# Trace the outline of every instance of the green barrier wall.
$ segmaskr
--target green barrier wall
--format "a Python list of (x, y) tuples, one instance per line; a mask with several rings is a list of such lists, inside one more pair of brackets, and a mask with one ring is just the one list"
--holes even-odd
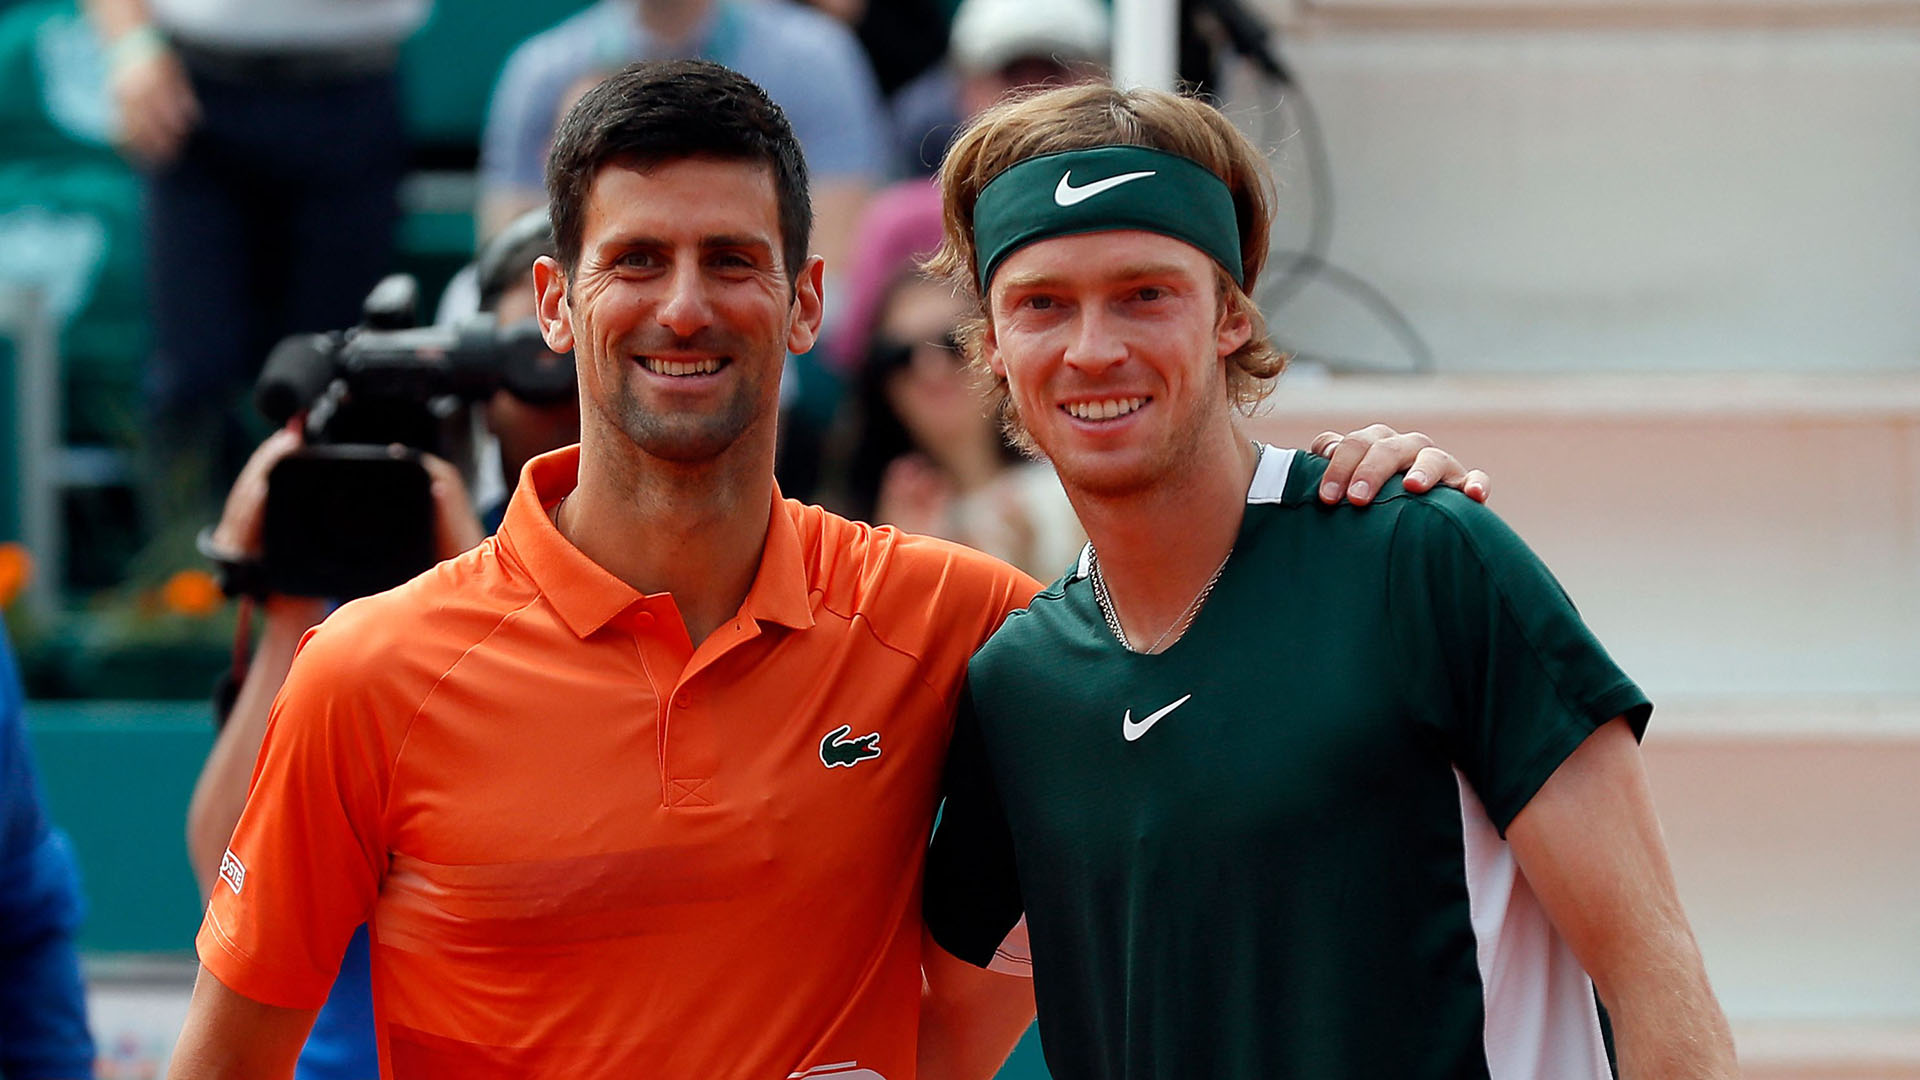
[(404, 48), (402, 69), (403, 89), (410, 131), (417, 139), (441, 143), (477, 143), (491, 89), (508, 54), (523, 40), (554, 25), (588, 5), (589, 0), (551, 0), (536, 4), (504, 0), (468, 0), (435, 4), (429, 20)]
[(96, 952), (190, 952), (200, 916), (200, 902), (185, 855), (184, 814), (193, 781), (211, 744), (210, 706), (202, 702), (30, 702), (25, 716), (51, 818), (69, 834), (78, 853), (90, 914), (80, 939), (81, 948)]

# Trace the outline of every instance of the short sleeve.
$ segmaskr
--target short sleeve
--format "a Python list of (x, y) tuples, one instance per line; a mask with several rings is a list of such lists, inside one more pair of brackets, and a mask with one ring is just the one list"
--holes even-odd
[(201, 963), (228, 988), (262, 1003), (293, 1008), (317, 1008), (325, 1002), (351, 935), (370, 916), (386, 862), (383, 809), (392, 764), (375, 706), (378, 665), (357, 661), (350, 632), (330, 620), (305, 638), (288, 678), (274, 704), (245, 807), (220, 868), (197, 941)]
[(1020, 920), (1023, 910), (1011, 836), (988, 764), (970, 690), (963, 688), (945, 774), (944, 801), (928, 854), (923, 902), (924, 923), (936, 942), (954, 956), (982, 968), (992, 963), (998, 948)]
[(1617, 716), (1626, 716), (1637, 738), (1644, 733), (1652, 705), (1597, 641), (1558, 582), (1525, 543), (1490, 510), (1448, 489), (1403, 501), (1392, 542), (1389, 595), (1395, 610), (1390, 621), (1412, 687), (1433, 688), (1415, 707), (1438, 725), (1451, 754), (1502, 833), (1552, 773), (1596, 729)]

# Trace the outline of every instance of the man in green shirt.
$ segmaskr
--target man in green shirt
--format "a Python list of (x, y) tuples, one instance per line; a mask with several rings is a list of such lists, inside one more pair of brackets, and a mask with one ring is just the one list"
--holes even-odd
[(1267, 250), (1269, 180), (1258, 152), (1206, 105), (1154, 91), (1063, 89), (994, 109), (958, 140), (941, 173), (948, 229), (938, 264), (981, 302), (969, 352), (996, 380), (1010, 427), (1053, 461), (1091, 540), (1077, 567), (1012, 618), (972, 660), (926, 881), (927, 927), (947, 954), (926, 959), (930, 982), (961, 961), (987, 967), (1025, 914), (1044, 1050), (1055, 1078), (1606, 1078), (1616, 1064), (1629, 1077), (1733, 1077), (1732, 1043), (1677, 898), (1637, 747), (1652, 707), (1592, 637), (1549, 572), (1490, 511), (1450, 490), (1415, 498), (1390, 482), (1366, 514), (1315, 499), (1325, 462), (1247, 440), (1235, 411), (1261, 399), (1282, 366), (1249, 299)]

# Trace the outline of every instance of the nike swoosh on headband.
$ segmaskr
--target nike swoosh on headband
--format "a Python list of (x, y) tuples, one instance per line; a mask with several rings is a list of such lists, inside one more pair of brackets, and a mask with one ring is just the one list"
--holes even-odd
[(1055, 203), (1062, 207), (1070, 207), (1111, 189), (1136, 180), (1155, 175), (1155, 171), (1141, 171), (1121, 174), (1076, 187), (1071, 184), (1071, 169), (1061, 176), (1053, 195)]

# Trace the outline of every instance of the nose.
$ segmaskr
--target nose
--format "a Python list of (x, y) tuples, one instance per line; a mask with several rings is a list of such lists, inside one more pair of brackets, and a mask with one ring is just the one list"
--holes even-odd
[(1124, 361), (1127, 354), (1125, 342), (1110, 316), (1097, 305), (1088, 305), (1083, 307), (1064, 356), (1065, 363), (1076, 369), (1088, 372), (1101, 372)]
[(696, 266), (676, 266), (656, 314), (657, 322), (680, 338), (689, 338), (711, 324), (711, 304), (706, 285)]

